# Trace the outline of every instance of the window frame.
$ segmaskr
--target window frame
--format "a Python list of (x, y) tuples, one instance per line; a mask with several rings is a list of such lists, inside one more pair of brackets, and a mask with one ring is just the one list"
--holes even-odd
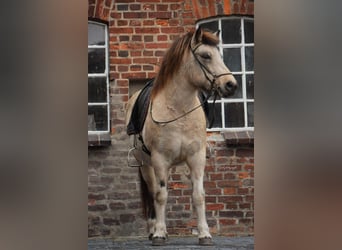
[(99, 25), (104, 27), (105, 34), (104, 35), (105, 44), (103, 45), (89, 45), (89, 40), (88, 43), (88, 50), (91, 49), (105, 49), (105, 71), (102, 73), (89, 73), (88, 71), (88, 79), (90, 78), (94, 78), (99, 77), (106, 78), (106, 102), (88, 102), (88, 110), (90, 106), (106, 106), (107, 108), (107, 130), (88, 130), (88, 135), (94, 135), (109, 134), (110, 132), (111, 127), (110, 110), (110, 103), (109, 82), (109, 40), (108, 25), (105, 23), (97, 21), (89, 20), (88, 21), (88, 25), (91, 24)]
[[(254, 22), (254, 18), (250, 16), (239, 16), (233, 15), (229, 16), (210, 18), (198, 21), (196, 24), (196, 29), (203, 24), (212, 22), (217, 21), (218, 30), (220, 30), (220, 42), (218, 46), (220, 53), (223, 59), (223, 53), (224, 49), (229, 48), (240, 48), (241, 64), (241, 71), (232, 71), (234, 76), (241, 75), (242, 94), (242, 98), (221, 98), (216, 100), (216, 104), (221, 103), (221, 112), (222, 122), (221, 127), (216, 127), (207, 129), (208, 132), (223, 131), (254, 131), (254, 126), (248, 126), (248, 108), (247, 110), (248, 103), (254, 103), (254, 98), (247, 98), (247, 88), (246, 81), (247, 75), (253, 75), (254, 79), (254, 66), (252, 71), (246, 71), (245, 50), (246, 47), (254, 47), (254, 43), (245, 43), (245, 35), (244, 28), (245, 30), (244, 20), (250, 20)], [(244, 111), (244, 127), (225, 127), (225, 109), (224, 105), (227, 103), (243, 103)], [(223, 44), (222, 33), (223, 35), (222, 22), (224, 20), (235, 20), (239, 19), (241, 23), (241, 43)], [(211, 103), (214, 102), (210, 100), (207, 102)], [(254, 115), (254, 105), (253, 107), (253, 117)], [(254, 61), (254, 54), (253, 59)]]

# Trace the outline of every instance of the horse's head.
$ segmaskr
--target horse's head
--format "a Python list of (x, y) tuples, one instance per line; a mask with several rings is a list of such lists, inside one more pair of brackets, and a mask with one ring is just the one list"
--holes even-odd
[(192, 62), (190, 64), (191, 79), (192, 83), (198, 87), (209, 91), (213, 89), (217, 91), (222, 97), (227, 97), (233, 95), (237, 87), (237, 82), (233, 75), (224, 63), (217, 47), (219, 40), (219, 32), (212, 33), (207, 31), (204, 31), (200, 28), (198, 28), (192, 37), (190, 46)]

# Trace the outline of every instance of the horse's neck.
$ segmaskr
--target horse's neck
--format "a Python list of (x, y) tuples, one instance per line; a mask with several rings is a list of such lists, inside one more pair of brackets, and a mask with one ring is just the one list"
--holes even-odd
[(178, 111), (182, 113), (183, 112), (189, 109), (195, 105), (198, 100), (197, 99), (197, 90), (189, 83), (183, 78), (181, 77), (174, 77), (174, 78), (170, 80), (169, 84), (165, 87), (161, 94), (163, 97), (167, 105), (172, 107), (173, 109)]

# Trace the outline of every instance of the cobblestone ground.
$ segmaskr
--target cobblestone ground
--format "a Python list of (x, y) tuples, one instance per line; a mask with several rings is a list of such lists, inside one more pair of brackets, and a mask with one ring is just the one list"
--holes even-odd
[(145, 238), (134, 238), (106, 239), (88, 239), (88, 250), (105, 250), (120, 249), (124, 250), (129, 249), (136, 249), (134, 250), (145, 249), (180, 250), (198, 249), (205, 250), (203, 249), (219, 250), (254, 250), (254, 237), (231, 237), (217, 236), (213, 238), (214, 246), (199, 246), (197, 237), (170, 237), (166, 245), (164, 246), (151, 246), (151, 241)]

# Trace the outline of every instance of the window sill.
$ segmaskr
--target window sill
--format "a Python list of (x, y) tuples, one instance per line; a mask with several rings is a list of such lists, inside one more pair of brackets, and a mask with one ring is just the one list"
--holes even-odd
[(110, 133), (108, 132), (104, 133), (94, 134), (89, 134), (88, 132), (88, 146), (110, 146), (111, 144), (111, 140)]
[(231, 131), (229, 132), (222, 132), (222, 135), (228, 147), (229, 146), (254, 146), (254, 131)]

